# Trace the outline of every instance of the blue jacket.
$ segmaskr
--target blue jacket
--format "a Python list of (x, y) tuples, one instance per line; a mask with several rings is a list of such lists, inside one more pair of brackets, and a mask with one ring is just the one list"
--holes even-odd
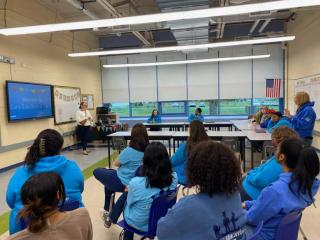
[(245, 228), (246, 226), (245, 210), (242, 209), (240, 196), (238, 192), (228, 196), (222, 193), (214, 193), (211, 198), (208, 194), (198, 193), (184, 197), (170, 209), (166, 215), (158, 221), (157, 235), (160, 240), (201, 240), (208, 239), (212, 240), (225, 239), (233, 239), (242, 240), (247, 239)]
[(157, 115), (153, 116), (155, 117), (150, 116), (147, 121), (149, 123), (161, 123), (162, 122), (161, 117), (159, 114)]
[(310, 137), (314, 134), (312, 134), (315, 123), (316, 118), (316, 114), (313, 108), (314, 104), (314, 102), (308, 102), (303, 105), (297, 109), (296, 114), (295, 116), (294, 116), (290, 119), (294, 129), (302, 138), (309, 137)]
[(281, 126), (286, 126), (292, 128), (293, 128), (291, 123), (290, 122), (287, 118), (281, 118), (280, 120), (276, 122), (272, 122), (271, 120), (269, 121), (267, 127), (267, 131), (271, 133), (273, 130), (273, 129), (277, 128)]
[[(312, 200), (307, 193), (300, 193), (299, 198), (296, 193), (292, 193), (289, 188), (289, 184), (292, 173), (282, 173), (279, 180), (273, 183), (262, 191), (258, 199), (253, 201), (246, 201), (245, 204), (248, 210), (246, 214), (248, 223), (251, 225), (257, 226), (263, 220), (263, 227), (258, 239), (265, 240), (273, 240), (278, 226), (284, 216), (289, 213), (298, 210), (302, 210), (312, 204)], [(314, 182), (312, 189), (312, 195), (315, 196), (319, 188), (320, 182), (317, 178)], [(297, 189), (297, 182), (293, 185), (293, 189)]]
[(197, 120), (201, 122), (204, 122), (204, 117), (201, 115), (199, 115), (191, 114), (188, 119), (190, 123), (195, 120)]
[(187, 159), (186, 148), (186, 143), (182, 143), (179, 147), (175, 153), (171, 158), (171, 162), (175, 172), (177, 173), (178, 177), (178, 182), (181, 184), (186, 185), (186, 163)]
[(34, 168), (30, 169), (25, 166), (22, 166), (17, 169), (11, 178), (9, 182), (6, 195), (6, 199), (8, 206), (12, 209), (10, 217), (9, 229), (11, 234), (15, 233), (21, 230), (19, 223), (16, 222), (17, 216), (19, 212), (23, 207), (20, 196), (20, 192), (23, 185), (29, 177), (38, 173), (46, 172), (50, 172), (52, 171), (60, 175), (64, 183), (66, 192), (66, 196), (67, 200), (71, 199), (74, 200), (78, 200), (83, 207), (81, 194), (84, 188), (84, 179), (81, 171), (77, 165), (75, 161), (69, 161), (65, 156), (59, 155), (48, 157), (39, 159), (35, 164)]
[(271, 118), (267, 118), (261, 125), (260, 123), (261, 128), (267, 128), (268, 125), (271, 120)]
[(257, 199), (263, 189), (272, 183), (279, 179), (280, 174), (282, 173), (282, 169), (281, 165), (277, 162), (275, 156), (273, 156), (268, 160), (264, 163), (257, 167), (249, 171), (242, 183), (243, 188), (249, 196), (253, 199)]

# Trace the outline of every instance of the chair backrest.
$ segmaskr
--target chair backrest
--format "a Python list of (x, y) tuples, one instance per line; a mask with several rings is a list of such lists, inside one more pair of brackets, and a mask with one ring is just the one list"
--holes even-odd
[(276, 233), (275, 240), (296, 240), (298, 236), (299, 229), (300, 223), (302, 216), (302, 212), (300, 211), (295, 211), (286, 215), (281, 221), (277, 229)]
[(149, 220), (149, 227), (147, 236), (150, 237), (154, 237), (156, 236), (157, 226), (158, 221), (161, 217), (165, 216), (168, 210), (176, 203), (177, 197), (177, 191), (176, 189), (174, 190), (170, 190), (166, 191), (155, 197), (153, 201), (150, 209)]
[(124, 149), (126, 148), (127, 144), (127, 142), (124, 137), (118, 136), (114, 137), (112, 137), (112, 142), (113, 148), (114, 150), (118, 150), (120, 152)]
[(247, 239), (250, 240), (257, 240), (259, 239), (258, 236), (260, 233), (262, 229), (263, 225), (263, 221), (261, 221), (256, 228), (253, 233), (253, 235), (252, 235)]

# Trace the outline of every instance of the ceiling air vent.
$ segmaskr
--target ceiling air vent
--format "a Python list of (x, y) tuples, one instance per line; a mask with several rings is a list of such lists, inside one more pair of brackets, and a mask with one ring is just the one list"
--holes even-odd
[(251, 13), (250, 12), (249, 17), (254, 18), (266, 17), (271, 15), (273, 13), (270, 11), (262, 11), (260, 12)]

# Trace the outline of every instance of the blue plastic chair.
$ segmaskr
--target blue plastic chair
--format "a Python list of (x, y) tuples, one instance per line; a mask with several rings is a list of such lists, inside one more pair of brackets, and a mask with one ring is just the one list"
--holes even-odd
[(148, 226), (148, 230), (147, 232), (143, 232), (136, 229), (130, 226), (123, 220), (117, 223), (120, 227), (122, 227), (124, 231), (129, 231), (142, 237), (141, 239), (149, 238), (150, 239), (154, 239), (156, 235), (157, 227), (158, 220), (162, 217), (165, 216), (169, 208), (170, 208), (176, 203), (177, 195), (177, 190), (170, 190), (159, 194), (155, 196), (150, 209), (149, 219)]
[(298, 234), (300, 225), (300, 223), (302, 216), (302, 212), (300, 211), (295, 211), (286, 215), (281, 221), (277, 229), (275, 237), (275, 240), (295, 240), (298, 238)]
[(261, 221), (258, 225), (253, 233), (253, 235), (252, 235), (247, 239), (250, 240), (256, 240), (258, 239), (258, 235), (259, 235), (262, 229), (263, 225), (263, 221)]

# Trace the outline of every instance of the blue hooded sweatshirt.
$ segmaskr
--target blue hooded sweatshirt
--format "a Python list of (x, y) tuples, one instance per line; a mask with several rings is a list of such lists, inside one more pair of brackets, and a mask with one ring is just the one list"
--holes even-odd
[[(302, 210), (312, 204), (312, 200), (307, 193), (300, 193), (299, 196), (297, 192), (298, 184), (296, 181), (293, 185), (294, 194), (289, 188), (289, 184), (292, 174), (293, 173), (282, 173), (279, 180), (273, 183), (269, 186), (264, 189), (261, 193), (257, 200), (251, 201), (246, 201), (245, 204), (248, 210), (246, 214), (248, 223), (251, 225), (257, 226), (263, 220), (263, 227), (259, 236), (258, 240), (274, 240), (276, 231), (283, 217), (289, 213), (298, 210)], [(316, 179), (313, 184), (312, 191), (312, 195), (315, 196), (318, 190), (320, 185), (320, 181)]]
[(23, 185), (27, 180), (30, 177), (36, 174), (44, 172), (54, 172), (60, 175), (63, 181), (65, 186), (66, 196), (66, 200), (78, 200), (83, 207), (81, 194), (84, 188), (84, 179), (82, 173), (80, 169), (77, 165), (75, 161), (69, 161), (65, 156), (59, 155), (55, 156), (45, 157), (38, 160), (33, 168), (30, 169), (25, 166), (22, 166), (17, 169), (11, 178), (9, 182), (6, 195), (6, 199), (8, 206), (12, 209), (10, 217), (10, 224), (9, 228), (10, 234), (16, 233), (22, 229), (20, 229), (19, 220), (17, 223), (17, 216), (19, 212), (23, 207), (23, 205), (21, 201), (20, 192)]
[(274, 123), (271, 119), (268, 123), (267, 127), (267, 131), (271, 133), (273, 130), (273, 129), (277, 128), (281, 126), (286, 126), (290, 128), (293, 128), (292, 124), (290, 122), (287, 118), (281, 118), (279, 121), (275, 122)]
[(176, 172), (178, 176), (178, 180), (179, 184), (187, 185), (186, 184), (186, 169), (186, 162), (187, 158), (186, 149), (186, 143), (182, 143), (179, 147), (175, 153), (171, 158), (171, 162), (175, 172)]
[(271, 118), (267, 118), (261, 125), (260, 123), (260, 127), (263, 128), (267, 128), (268, 125), (271, 120)]
[(190, 123), (195, 120), (197, 120), (201, 122), (204, 122), (204, 117), (202, 115), (198, 115), (192, 114), (188, 117), (190, 118), (188, 119)]
[(273, 156), (268, 160), (264, 163), (257, 167), (249, 171), (242, 183), (242, 186), (246, 193), (254, 200), (256, 200), (260, 194), (263, 189), (272, 183), (279, 179), (280, 174), (282, 173), (282, 169), (281, 165), (277, 162), (275, 156)]
[(161, 118), (162, 117), (158, 114), (154, 116), (150, 116), (147, 121), (149, 123), (161, 123), (162, 122)]
[(313, 134), (313, 130), (315, 123), (316, 118), (316, 114), (313, 108), (314, 104), (314, 102), (308, 102), (298, 108), (296, 112), (296, 115), (294, 116), (290, 119), (291, 123), (292, 124), (295, 131), (303, 138), (307, 137), (311, 137)]

